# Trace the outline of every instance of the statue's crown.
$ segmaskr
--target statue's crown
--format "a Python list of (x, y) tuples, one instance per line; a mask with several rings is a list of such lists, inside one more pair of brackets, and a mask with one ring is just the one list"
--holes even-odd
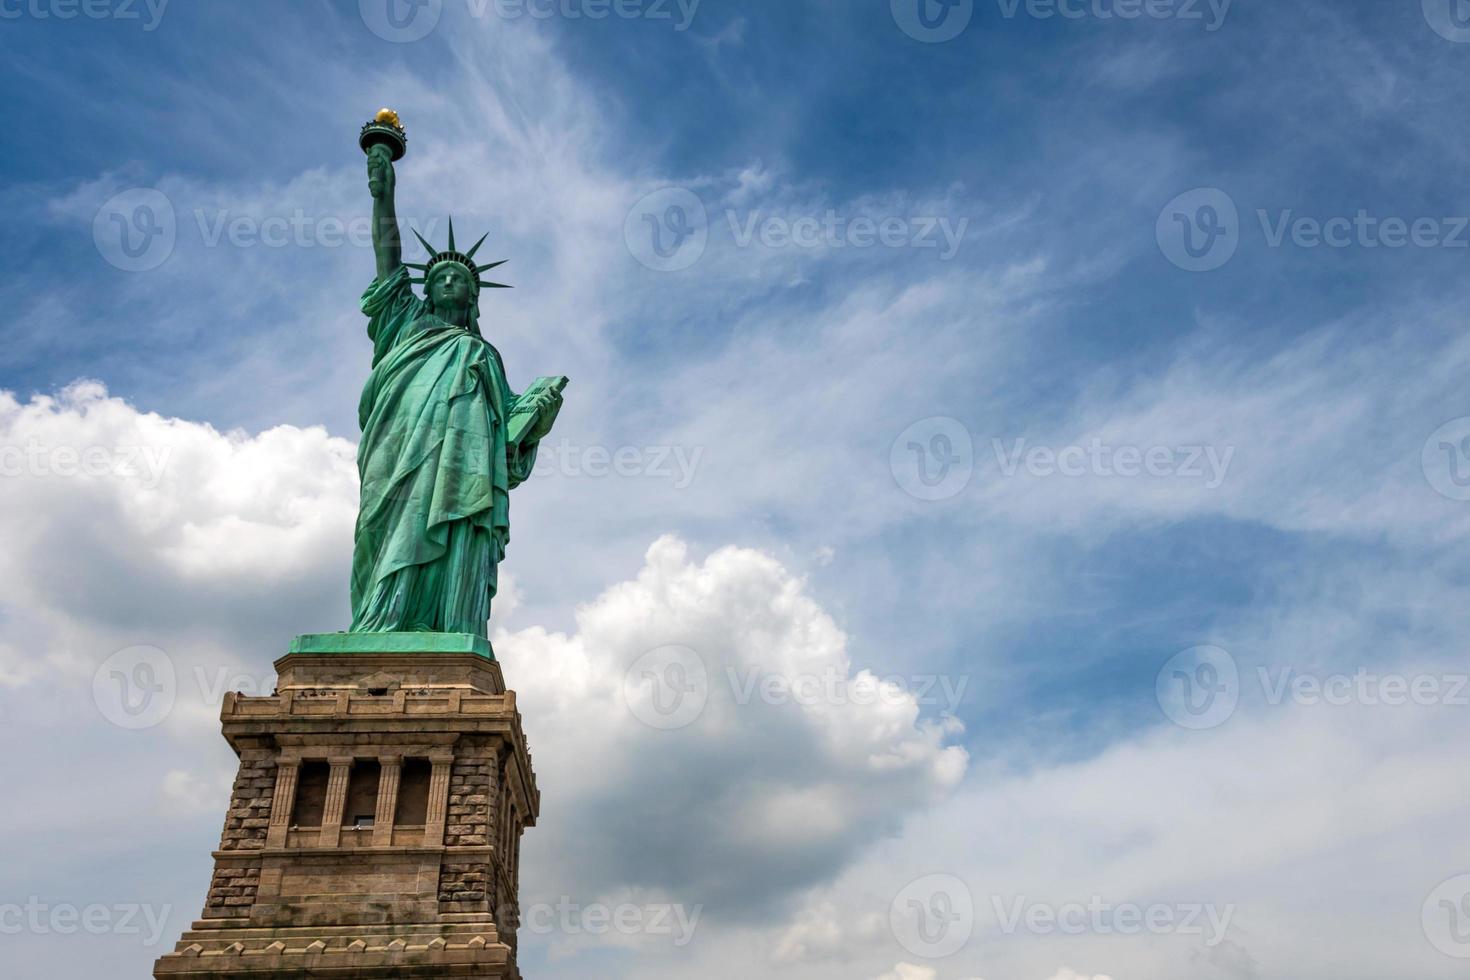
[(468, 269), (480, 288), (513, 288), (508, 285), (479, 279), (480, 274), (505, 264), (509, 260), (503, 260), (483, 265), (477, 265), (474, 260), (474, 256), (488, 236), (484, 235), (466, 252), (461, 252), (456, 249), (455, 236), (452, 216), (449, 220), (448, 247), (444, 250), (438, 250), (414, 229), (415, 235), (430, 255), (430, 260), (426, 264), (404, 263), (407, 267), (420, 271), (422, 276), (410, 280), (416, 284), (426, 284), (433, 269), (444, 262), (455, 262)]

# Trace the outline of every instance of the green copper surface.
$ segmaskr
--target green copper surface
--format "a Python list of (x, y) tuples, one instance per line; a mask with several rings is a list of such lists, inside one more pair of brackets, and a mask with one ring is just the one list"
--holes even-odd
[(480, 266), (452, 247), (430, 256), (423, 299), (414, 294), (408, 267), (404, 264), (395, 205), (396, 176), (389, 149), (381, 144), (367, 148), (377, 276), (360, 299), (373, 349), (372, 368), (359, 405), (361, 502), (355, 537), (351, 589), (354, 633), (451, 633), (485, 637), (500, 562), (510, 541), (509, 492), (532, 474), (539, 441), (549, 433), (559, 411), (565, 379), (543, 379), (521, 396), (511, 390), (500, 354), (479, 332)]
[(496, 659), (488, 639), (477, 635), (458, 633), (392, 633), (352, 633), (308, 634), (297, 636), (290, 645), (289, 652), (293, 654), (359, 655), (386, 654), (448, 654), (469, 653), (491, 660)]

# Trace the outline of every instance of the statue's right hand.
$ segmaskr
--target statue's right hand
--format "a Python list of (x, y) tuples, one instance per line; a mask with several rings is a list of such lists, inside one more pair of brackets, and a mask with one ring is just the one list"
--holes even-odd
[(388, 149), (380, 144), (372, 148), (368, 155), (367, 163), (369, 180), (369, 189), (374, 200), (392, 196), (397, 181), (392, 161)]

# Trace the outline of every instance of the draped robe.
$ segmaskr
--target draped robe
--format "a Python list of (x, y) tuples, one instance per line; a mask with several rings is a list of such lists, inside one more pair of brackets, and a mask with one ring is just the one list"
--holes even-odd
[(447, 632), (486, 635), (491, 601), (497, 589), (497, 569), (509, 540), (509, 491), (531, 476), (537, 444), (507, 445), (506, 423), (517, 396), (509, 389), (500, 354), (474, 330), (449, 324), (428, 311), (425, 302), (413, 294), (406, 267), (370, 284), (360, 302), (374, 347), (372, 370), (361, 397), (359, 418), (363, 433), (358, 455), (362, 502), (356, 528), (352, 578), (353, 632)]

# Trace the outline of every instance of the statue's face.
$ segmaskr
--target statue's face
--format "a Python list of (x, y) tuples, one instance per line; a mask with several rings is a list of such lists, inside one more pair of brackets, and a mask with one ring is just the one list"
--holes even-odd
[(434, 276), (428, 284), (429, 297), (436, 309), (462, 309), (470, 306), (474, 293), (474, 286), (468, 271), (455, 263), (444, 263), (442, 269), (436, 269)]

